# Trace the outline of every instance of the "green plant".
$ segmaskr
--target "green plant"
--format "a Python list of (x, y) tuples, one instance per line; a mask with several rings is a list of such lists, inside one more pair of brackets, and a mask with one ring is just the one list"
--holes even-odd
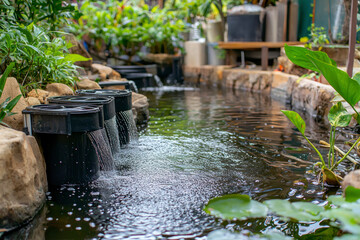
[[(14, 108), (21, 97), (21, 95), (19, 95), (14, 98), (14, 99), (11, 100), (10, 97), (5, 100), (4, 102), (0, 103), (0, 125), (3, 125), (8, 126), (7, 124), (3, 122), (3, 120), (6, 116), (10, 116), (16, 114), (11, 112), (13, 108)], [(0, 97), (1, 97), (5, 86), (6, 80), (15, 65), (15, 63), (11, 63), (6, 69), (0, 79)]]
[[(309, 223), (314, 221), (318, 222), (326, 220), (329, 221), (331, 226), (334, 226), (342, 230), (340, 237), (335, 237), (338, 232), (331, 236), (335, 239), (360, 239), (360, 218), (358, 212), (360, 208), (360, 190), (350, 186), (345, 189), (345, 197), (339, 196), (329, 196), (327, 206), (321, 206), (308, 202), (291, 202), (287, 200), (274, 199), (265, 201), (263, 203), (253, 200), (248, 195), (235, 194), (218, 197), (210, 200), (204, 208), (205, 212), (219, 218), (232, 221), (237, 220), (244, 220), (254, 218), (265, 218), (269, 216), (278, 216), (282, 221), (298, 223)], [(266, 239), (282, 239), (285, 237), (280, 235), (276, 238), (267, 237)], [(301, 238), (309, 239), (312, 237), (310, 233), (308, 238), (304, 234)], [(311, 239), (320, 239), (315, 236)], [(236, 236), (241, 237), (241, 235)]]
[(78, 75), (77, 67), (73, 62), (80, 61), (87, 61), (88, 59), (76, 54), (68, 54), (68, 48), (72, 47), (62, 38), (54, 37), (52, 39), (43, 29), (32, 24), (26, 27), (16, 26), (12, 26), (8, 29), (4, 30), (0, 30), (0, 72), (4, 72), (7, 67), (10, 63), (15, 62), (15, 67), (10, 76), (17, 78), (22, 88), (23, 94), (34, 88), (43, 88), (46, 84), (55, 82), (62, 83), (72, 86)]
[(5, 22), (9, 23), (13, 25), (17, 24), (21, 24), (26, 26), (32, 23), (40, 24), (50, 29), (50, 31), (54, 31), (65, 25), (70, 23), (68, 19), (77, 19), (81, 15), (74, 5), (62, 0), (46, 0), (48, 1), (40, 0), (3, 0), (0, 4), (0, 12), (1, 18), (0, 22), (4, 23)]
[(329, 43), (325, 29), (322, 27), (315, 27), (315, 25), (313, 24), (309, 27), (310, 35), (310, 39), (304, 38), (300, 41), (302, 41), (306, 42), (305, 47), (311, 50), (311, 49), (315, 47), (319, 49), (317, 50), (321, 50), (322, 49), (324, 45)]
[(338, 93), (341, 97), (335, 105), (333, 105), (328, 114), (328, 119), (331, 126), (330, 134), (328, 159), (326, 164), (321, 154), (318, 150), (309, 140), (305, 135), (305, 122), (296, 112), (290, 111), (282, 111), (298, 129), (303, 136), (317, 153), (321, 162), (316, 165), (321, 166), (321, 171), (324, 181), (330, 184), (339, 185), (339, 177), (333, 172), (342, 161), (347, 157), (350, 152), (359, 142), (360, 138), (357, 139), (352, 145), (348, 152), (340, 159), (336, 158), (335, 147), (335, 135), (337, 127), (346, 127), (350, 122), (352, 116), (344, 107), (341, 101), (346, 101), (354, 111), (354, 118), (359, 122), (360, 118), (355, 106), (360, 101), (360, 75), (356, 74), (353, 79), (348, 76), (347, 73), (337, 68), (336, 63), (326, 55), (328, 54), (318, 51), (311, 51), (301, 47), (285, 46), (285, 50), (288, 57), (292, 62), (300, 66), (322, 74), (326, 78), (329, 83)]

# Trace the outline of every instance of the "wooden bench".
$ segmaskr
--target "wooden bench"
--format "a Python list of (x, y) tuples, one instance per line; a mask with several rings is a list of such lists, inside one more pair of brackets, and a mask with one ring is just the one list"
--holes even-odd
[(262, 70), (267, 70), (268, 66), (269, 53), (269, 48), (280, 48), (284, 46), (285, 44), (290, 45), (301, 45), (304, 43), (298, 42), (219, 42), (218, 44), (218, 48), (226, 50), (226, 64), (232, 65), (236, 64), (236, 59), (237, 55), (235, 50), (252, 50), (261, 49), (261, 62)]

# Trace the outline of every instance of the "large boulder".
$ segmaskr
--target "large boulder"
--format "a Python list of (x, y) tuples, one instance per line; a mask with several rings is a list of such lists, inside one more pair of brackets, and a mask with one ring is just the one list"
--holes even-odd
[(102, 81), (109, 79), (115, 80), (119, 80), (121, 79), (121, 75), (117, 72), (111, 68), (100, 64), (92, 64), (91, 66), (93, 75), (94, 74), (99, 74), (99, 77), (101, 80)]
[(50, 92), (49, 93), (49, 97), (54, 96), (59, 96), (74, 95), (74, 91), (68, 86), (64, 84), (60, 83), (51, 83), (46, 86), (46, 91)]
[[(70, 53), (74, 54), (78, 54), (87, 58), (91, 58), (91, 56), (87, 51), (83, 45), (79, 42), (73, 34), (66, 34), (64, 39), (72, 44), (72, 46), (69, 50)], [(75, 62), (75, 64), (81, 67), (90, 68), (92, 63), (92, 59), (88, 61), (85, 61)]]
[(344, 192), (346, 188), (346, 187), (351, 186), (355, 187), (360, 189), (360, 170), (356, 170), (351, 172), (345, 176), (341, 185), (342, 185), (342, 188)]
[(89, 78), (85, 78), (77, 82), (76, 83), (76, 88), (79, 89), (101, 89), (100, 85), (96, 82), (88, 79)]
[(27, 136), (22, 132), (0, 126), (0, 182), (2, 187), (0, 189), (0, 229), (12, 229), (19, 226), (33, 218), (43, 205), (45, 201), (45, 194), (47, 190), (47, 183), (45, 162), (34, 136)]
[(25, 100), (28, 106), (39, 105), (41, 104), (38, 98), (32, 97), (29, 97), (25, 98)]
[(0, 104), (2, 103), (8, 98), (12, 99), (21, 94), (21, 98), (13, 109), (12, 112), (17, 113), (13, 115), (5, 117), (2, 121), (7, 124), (11, 127), (18, 130), (22, 130), (23, 128), (23, 121), (22, 110), (24, 110), (27, 106), (27, 104), (20, 90), (19, 84), (15, 78), (11, 77), (7, 78), (5, 86), (2, 94), (0, 98)]
[(143, 124), (147, 122), (149, 118), (149, 111), (148, 109), (149, 105), (147, 97), (141, 94), (135, 93), (133, 91), (132, 96), (132, 109), (135, 121), (138, 124)]

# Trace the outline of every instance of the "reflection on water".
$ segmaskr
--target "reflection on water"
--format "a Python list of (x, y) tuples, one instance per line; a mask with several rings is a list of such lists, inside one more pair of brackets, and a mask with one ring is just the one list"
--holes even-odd
[[(317, 159), (316, 155), (310, 154), (299, 134), (280, 112), (286, 105), (265, 95), (242, 92), (225, 92), (202, 89), (188, 89), (185, 91), (145, 92), (150, 100), (150, 109), (151, 119), (148, 126), (141, 134), (138, 142), (130, 144), (126, 149), (122, 149), (115, 163), (116, 170), (102, 175), (99, 180), (87, 187), (75, 186), (52, 190), (48, 197), (44, 227), (45, 239), (170, 239), (193, 238), (204, 239), (208, 232), (218, 228), (258, 230), (278, 226), (286, 228), (296, 237), (305, 231), (313, 231), (314, 226), (286, 225), (276, 224), (276, 220), (267, 222), (261, 221), (234, 223), (224, 223), (202, 212), (203, 205), (211, 198), (229, 193), (242, 193), (251, 195), (253, 199), (261, 200), (273, 198), (308, 199), (315, 202), (322, 201), (324, 194), (314, 178), (305, 173)], [(307, 134), (311, 139), (318, 138), (326, 139), (326, 130), (322, 125), (312, 122), (308, 122)], [(296, 157), (290, 159), (288, 155)]]

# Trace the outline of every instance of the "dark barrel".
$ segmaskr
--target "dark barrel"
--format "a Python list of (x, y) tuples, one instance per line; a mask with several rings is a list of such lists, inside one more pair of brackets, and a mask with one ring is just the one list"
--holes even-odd
[(92, 106), (68, 105), (48, 105), (44, 104), (27, 107), (23, 112), (25, 121), (25, 130), (36, 137), (43, 151), (46, 163), (47, 177), (50, 185), (74, 184), (85, 184), (99, 178), (99, 165), (97, 153), (87, 134), (104, 128), (104, 121), (102, 112), (98, 107)]

